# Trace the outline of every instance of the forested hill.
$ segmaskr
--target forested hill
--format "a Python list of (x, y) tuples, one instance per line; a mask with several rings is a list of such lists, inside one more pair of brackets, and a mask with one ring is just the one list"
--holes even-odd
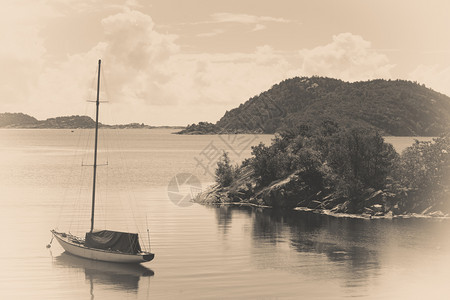
[[(79, 115), (55, 117), (56, 118), (49, 118), (45, 120), (38, 120), (35, 118), (26, 114), (20, 113), (0, 113), (0, 128), (37, 128), (60, 129), (94, 128), (95, 128), (95, 122), (90, 116), (79, 116)], [(153, 128), (154, 126), (146, 125), (142, 123), (133, 123), (121, 125), (107, 125), (99, 123), (99, 127), (116, 128)]]
[(49, 118), (45, 120), (38, 120), (35, 118), (26, 114), (20, 113), (0, 113), (0, 127), (7, 128), (91, 128), (95, 127), (95, 121), (87, 116), (68, 116), (52, 118)]
[(297, 77), (283, 81), (257, 96), (250, 99), (236, 108), (226, 112), (224, 116), (215, 124), (202, 122), (188, 126), (183, 133), (241, 133), (245, 132), (272, 133), (288, 128), (296, 128), (303, 125), (307, 125), (313, 128), (326, 121), (332, 121), (337, 123), (342, 127), (355, 127), (375, 129), (386, 135), (407, 136), (437, 136), (449, 131), (450, 119), (450, 98), (416, 83), (400, 80), (376, 80), (350, 83), (335, 79), (322, 77), (302, 78)]

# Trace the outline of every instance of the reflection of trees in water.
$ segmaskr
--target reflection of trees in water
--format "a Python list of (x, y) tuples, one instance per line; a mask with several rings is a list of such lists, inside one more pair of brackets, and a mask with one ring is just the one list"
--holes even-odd
[(227, 234), (227, 232), (231, 225), (233, 216), (233, 212), (236, 213), (243, 214), (249, 216), (251, 216), (252, 212), (252, 208), (247, 206), (237, 207), (229, 205), (221, 205), (219, 206), (206, 206), (209, 208), (214, 210), (219, 229), (221, 230), (223, 234)]
[(67, 268), (75, 270), (84, 270), (85, 278), (90, 284), (91, 297), (94, 298), (95, 286), (98, 285), (105, 285), (117, 290), (122, 290), (137, 294), (141, 277), (147, 277), (154, 276), (154, 272), (151, 270), (141, 265), (121, 264), (89, 260), (71, 255), (64, 252), (60, 256), (56, 257), (54, 262), (58, 267)]
[(282, 234), (284, 219), (284, 215), (280, 214), (273, 210), (265, 210), (261, 208), (254, 208), (251, 215), (253, 232), (252, 231), (252, 236), (255, 241), (264, 241), (264, 243), (276, 244), (279, 238)]
[(227, 205), (223, 205), (218, 207), (215, 209), (216, 218), (218, 223), (218, 227), (222, 230), (224, 234), (226, 234), (228, 229), (231, 224), (232, 218), (232, 211), (233, 211), (231, 207)]
[(283, 225), (288, 226), (289, 230), (289, 238), (291, 246), (299, 252), (323, 254), (339, 269), (339, 274), (345, 276), (347, 286), (361, 285), (368, 281), (371, 272), (379, 268), (379, 259), (377, 253), (377, 244), (379, 241), (376, 224), (370, 221), (360, 219), (338, 218), (306, 212), (291, 211), (293, 212), (284, 212)]
[[(344, 277), (346, 286), (362, 285), (369, 280), (370, 274), (379, 268), (379, 259), (377, 253), (377, 245), (382, 242), (382, 238), (377, 231), (377, 226), (373, 221), (339, 218), (311, 213), (295, 211), (279, 211), (272, 209), (265, 209), (246, 207), (226, 207), (217, 209), (216, 214), (220, 226), (229, 226), (233, 215), (233, 211), (246, 212), (250, 214), (252, 225), (252, 235), (255, 259), (262, 268), (286, 268), (294, 272), (313, 272), (315, 271), (305, 267), (301, 256), (292, 256), (288, 252), (277, 249), (277, 245), (288, 242), (291, 249), (295, 249), (297, 253), (312, 253), (325, 255), (330, 262), (334, 263), (332, 267), (338, 272), (336, 276)], [(324, 270), (317, 270), (318, 274)]]

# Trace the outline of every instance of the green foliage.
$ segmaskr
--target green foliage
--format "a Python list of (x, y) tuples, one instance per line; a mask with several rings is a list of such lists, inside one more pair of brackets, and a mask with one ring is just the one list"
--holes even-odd
[[(436, 136), (448, 131), (450, 122), (450, 98), (418, 84), (409, 81), (395, 80), (378, 80), (350, 83), (330, 78), (316, 77), (298, 77), (286, 80), (274, 85), (271, 89), (251, 98), (240, 106), (227, 112), (216, 124), (218, 129), (228, 132), (256, 132), (273, 133), (300, 127), (303, 123), (314, 129), (321, 127), (324, 121), (337, 124), (342, 128), (360, 128), (373, 129), (381, 132), (386, 135), (420, 136)], [(332, 126), (327, 129), (335, 130)]]
[(401, 185), (409, 190), (417, 191), (425, 198), (429, 200), (439, 200), (441, 201), (446, 199), (446, 195), (450, 189), (450, 137), (440, 137), (428, 142), (422, 142), (416, 141), (415, 144), (404, 150), (395, 171), (395, 176), (397, 180)]
[(302, 150), (311, 141), (311, 129), (304, 125), (299, 127), (283, 131), (276, 135), (272, 141), (272, 145), (268, 147), (261, 143), (252, 147), (252, 152), (253, 158), (245, 162), (253, 167), (254, 173), (260, 185), (264, 186), (276, 180), (284, 178), (296, 170), (301, 169), (311, 171), (311, 166), (318, 161), (312, 160), (314, 150), (311, 153), (306, 150)]
[(326, 176), (326, 172), (324, 172), (324, 165), (321, 153), (314, 149), (307, 147), (305, 147), (298, 151), (293, 161), (295, 167), (298, 171), (297, 173), (306, 185), (312, 191), (316, 192), (321, 191), (324, 187), (324, 183)]
[(383, 187), (390, 168), (392, 167), (392, 163), (397, 154), (391, 145), (384, 143), (384, 140), (378, 132), (369, 132), (365, 130), (359, 130), (353, 129), (342, 134), (338, 144), (333, 147), (330, 151), (329, 162), (338, 174), (353, 180), (359, 180), (365, 186), (372, 187), (378, 189)]
[(279, 173), (281, 166), (277, 156), (275, 152), (275, 148), (268, 147), (261, 143), (256, 146), (252, 146), (252, 154), (254, 157), (249, 164), (253, 167), (254, 173), (261, 185), (266, 185), (279, 177)]
[[(294, 205), (300, 201), (320, 202), (320, 197), (330, 196), (326, 200), (346, 205), (346, 212), (361, 212), (367, 198), (374, 190), (381, 190), (392, 196), (382, 199), (384, 206), (392, 208), (395, 204), (391, 201), (396, 201), (397, 207), (402, 212), (421, 212), (430, 207), (444, 211), (450, 211), (450, 203), (448, 195), (450, 191), (450, 137), (435, 138), (430, 142), (417, 142), (399, 155), (391, 145), (386, 143), (379, 132), (365, 129), (342, 129), (334, 122), (325, 122), (315, 129), (304, 126), (283, 131), (275, 136), (270, 147), (261, 143), (252, 147), (252, 157), (244, 161), (241, 166), (252, 170), (252, 181), (257, 183), (255, 190), (264, 191), (266, 186), (273, 185), (273, 193), (278, 195), (278, 201), (286, 201)], [(216, 180), (223, 186), (228, 186), (236, 179), (237, 169), (231, 166), (227, 153), (224, 153), (216, 171)], [(284, 187), (274, 184), (275, 180)], [(268, 205), (279, 205), (272, 202)]]
[(388, 176), (398, 155), (395, 151), (392, 145), (384, 143), (384, 140), (378, 132), (374, 132), (358, 129), (354, 129), (343, 132), (337, 135), (337, 139), (332, 139), (333, 143), (329, 145), (327, 160), (328, 164), (339, 179), (336, 185), (337, 189), (345, 196), (352, 199), (358, 198), (365, 189), (371, 188), (378, 189), (383, 189), (386, 184)]
[(307, 189), (313, 194), (326, 189), (331, 189), (335, 194), (353, 201), (357, 201), (362, 193), (369, 188), (382, 189), (386, 186), (390, 172), (394, 164), (398, 159), (398, 155), (390, 144), (386, 144), (378, 132), (361, 129), (341, 130), (334, 122), (324, 122), (321, 127), (313, 131), (309, 128), (303, 127), (282, 132), (273, 139), (272, 145), (268, 147), (262, 144), (252, 147), (253, 157), (246, 163), (252, 166), (256, 178), (261, 186), (265, 186), (276, 180), (284, 178), (293, 173), (297, 174)]
[(215, 174), (216, 182), (220, 184), (221, 186), (225, 187), (230, 185), (236, 177), (238, 173), (238, 168), (234, 167), (230, 164), (230, 160), (227, 152), (224, 151), (222, 156), (221, 158), (217, 163), (217, 167), (215, 171)]

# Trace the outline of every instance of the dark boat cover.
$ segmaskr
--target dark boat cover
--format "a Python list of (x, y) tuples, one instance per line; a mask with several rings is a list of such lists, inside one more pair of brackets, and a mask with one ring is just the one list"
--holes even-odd
[(125, 253), (135, 254), (141, 251), (141, 248), (139, 243), (138, 234), (105, 230), (97, 231), (87, 232), (85, 238), (85, 246), (98, 249), (118, 251)]

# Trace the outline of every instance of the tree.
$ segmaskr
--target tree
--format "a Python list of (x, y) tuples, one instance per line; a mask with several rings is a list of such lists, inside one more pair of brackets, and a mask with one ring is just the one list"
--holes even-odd
[(399, 161), (395, 174), (397, 179), (402, 185), (408, 189), (417, 191), (424, 195), (427, 199), (434, 200), (443, 200), (446, 194), (450, 189), (450, 184), (449, 180), (450, 174), (450, 138), (446, 137), (444, 138), (437, 138), (429, 142), (422, 142), (416, 141), (416, 143), (404, 150)]
[(235, 173), (232, 166), (231, 166), (229, 157), (227, 152), (224, 151), (222, 156), (220, 160), (217, 163), (217, 169), (215, 170), (215, 174), (216, 182), (218, 183), (222, 186), (229, 186), (232, 182), (234, 178), (234, 173)]
[(356, 201), (367, 188), (384, 189), (393, 166), (398, 157), (392, 145), (385, 143), (383, 137), (377, 132), (358, 129), (353, 129), (340, 133), (337, 139), (330, 139), (328, 154), (326, 158), (327, 163), (335, 174), (335, 187), (339, 194)]
[(274, 142), (271, 146), (267, 147), (262, 143), (256, 146), (252, 146), (252, 153), (253, 157), (250, 162), (251, 167), (252, 166), (255, 176), (261, 185), (263, 186), (267, 185), (273, 181), (281, 178), (286, 175), (290, 168), (290, 161), (285, 151), (280, 149), (280, 144), (274, 140)]

